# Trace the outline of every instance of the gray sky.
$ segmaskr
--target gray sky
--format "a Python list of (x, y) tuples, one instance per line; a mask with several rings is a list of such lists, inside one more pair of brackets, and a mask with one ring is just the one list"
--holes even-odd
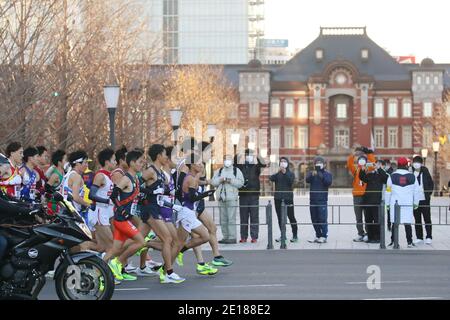
[(429, 0), (425, 1), (409, 0), (322, 0), (316, 1), (306, 0), (266, 0), (265, 11), (265, 18), (266, 38), (273, 38), (288, 39), (290, 48), (304, 48), (318, 36), (320, 31), (320, 26), (330, 27), (343, 26), (367, 26), (367, 35), (379, 45), (387, 50), (394, 56), (415, 54), (419, 62), (426, 57), (431, 57), (436, 63), (450, 63), (450, 0)]

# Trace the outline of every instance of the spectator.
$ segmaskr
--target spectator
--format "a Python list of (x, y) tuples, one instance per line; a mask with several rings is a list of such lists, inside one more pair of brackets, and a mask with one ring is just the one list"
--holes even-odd
[(356, 219), (358, 236), (352, 241), (358, 242), (367, 241), (368, 237), (364, 229), (363, 222), (363, 214), (364, 196), (366, 188), (366, 184), (360, 180), (359, 175), (361, 168), (365, 166), (367, 162), (375, 163), (375, 158), (372, 150), (370, 150), (365, 147), (359, 147), (355, 149), (354, 154), (349, 155), (347, 162), (347, 169), (354, 179), (352, 184), (353, 188), (353, 196), (354, 210)]
[(376, 163), (374, 169), (372, 163), (367, 163), (366, 166), (361, 168), (359, 175), (360, 180), (367, 184), (365, 193), (363, 198), (365, 207), (364, 209), (365, 220), (366, 224), (371, 224), (366, 226), (368, 236), (367, 243), (380, 243), (380, 225), (373, 225), (379, 222), (379, 209), (383, 196), (383, 189), (388, 180), (389, 176), (384, 169), (384, 161), (380, 160)]
[(431, 245), (432, 243), (432, 234), (430, 202), (433, 189), (434, 189), (434, 183), (431, 176), (429, 171), (423, 164), (423, 158), (419, 156), (415, 156), (413, 159), (414, 174), (418, 182), (421, 196), (420, 197), (419, 206), (414, 212), (416, 237), (415, 244), (423, 244), (423, 237), (422, 214), (425, 222), (426, 238), (425, 243)]
[(392, 166), (391, 161), (388, 159), (383, 160), (385, 161), (385, 168), (386, 172), (390, 175), (394, 172), (394, 170)]
[(245, 153), (245, 157), (244, 161), (238, 161), (236, 156), (236, 167), (240, 169), (244, 178), (244, 185), (239, 191), (240, 223), (241, 243), (245, 243), (248, 237), (249, 219), (250, 221), (250, 234), (252, 243), (256, 243), (259, 235), (259, 208), (260, 186), (260, 181), (261, 169), (267, 166), (263, 163), (262, 163), (259, 157), (255, 157), (252, 151), (246, 148)]
[(328, 190), (332, 183), (332, 174), (325, 169), (325, 160), (321, 157), (316, 157), (314, 160), (314, 171), (307, 173), (306, 182), (310, 184), (310, 213), (312, 222), (315, 230), (316, 236), (314, 240), (307, 240), (311, 243), (326, 243), (328, 235), (327, 212), (328, 194)]
[[(409, 173), (407, 166), (408, 161), (405, 157), (398, 160), (398, 168), (388, 179), (386, 193), (386, 203), (391, 210), (391, 221), (395, 221), (395, 205), (397, 202), (400, 207), (400, 223), (404, 224), (408, 246), (409, 249), (415, 246), (412, 240), (412, 229), (411, 225), (413, 222), (413, 209), (418, 208), (420, 196), (420, 189), (416, 178), (413, 173)], [(389, 246), (393, 245), (395, 234), (395, 227), (392, 230), (391, 242)]]
[(210, 184), (217, 188), (216, 197), (219, 203), (220, 219), (223, 238), (219, 243), (224, 244), (233, 244), (237, 243), (236, 232), (236, 211), (238, 203), (238, 198), (239, 190), (244, 184), (244, 179), (241, 171), (233, 165), (233, 157), (229, 155), (225, 157), (224, 165), (214, 176)]
[[(270, 181), (275, 182), (275, 196), (274, 196), (276, 212), (278, 219), (280, 230), (282, 229), (282, 216), (281, 207), (283, 199), (287, 208), (287, 215), (291, 224), (292, 232), (293, 236), (290, 242), (298, 242), (298, 228), (294, 213), (293, 190), (293, 185), (295, 177), (293, 173), (289, 170), (289, 160), (285, 157), (281, 157), (279, 165), (280, 167), (278, 172), (270, 177)], [(280, 243), (281, 238), (275, 240)]]

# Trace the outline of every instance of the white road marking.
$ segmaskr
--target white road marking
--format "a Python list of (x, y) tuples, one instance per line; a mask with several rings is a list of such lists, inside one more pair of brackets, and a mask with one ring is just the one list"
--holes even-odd
[(124, 288), (120, 289), (115, 289), (115, 291), (142, 291), (149, 290), (149, 288)]
[(255, 287), (284, 287), (287, 285), (283, 284), (268, 284), (266, 285), (238, 285), (220, 286), (214, 286), (212, 287), (219, 288), (238, 288)]
[(381, 298), (365, 299), (362, 300), (428, 300), (445, 299), (441, 297), (410, 297), (408, 298)]
[[(380, 284), (388, 284), (393, 283), (391, 284), (400, 283), (412, 283), (412, 281), (383, 281), (379, 282), (371, 282), (369, 283)], [(356, 284), (367, 284), (367, 282), (365, 281), (363, 282), (347, 282), (345, 283), (351, 285)]]

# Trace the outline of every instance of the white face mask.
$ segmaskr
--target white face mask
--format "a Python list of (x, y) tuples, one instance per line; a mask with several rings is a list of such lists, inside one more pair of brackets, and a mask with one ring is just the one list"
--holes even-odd
[(246, 161), (249, 163), (253, 163), (253, 156), (246, 156)]
[(316, 163), (316, 165), (314, 165), (320, 169), (323, 169), (324, 165), (323, 163)]
[(286, 162), (281, 162), (280, 165), (280, 167), (286, 169), (288, 167), (288, 163)]
[(419, 163), (413, 163), (413, 165), (414, 169), (419, 170), (420, 169), (422, 165)]
[(228, 168), (229, 167), (231, 167), (232, 163), (232, 161), (228, 159), (224, 161), (224, 166)]
[(366, 165), (366, 160), (362, 159), (361, 158), (358, 162), (358, 164), (362, 166)]

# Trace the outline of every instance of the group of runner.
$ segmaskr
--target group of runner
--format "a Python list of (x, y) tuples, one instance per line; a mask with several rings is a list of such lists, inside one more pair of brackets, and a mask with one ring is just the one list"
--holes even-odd
[[(92, 182), (85, 178), (90, 159), (85, 151), (80, 150), (67, 154), (62, 150), (56, 150), (51, 156), (51, 166), (48, 162), (48, 150), (43, 147), (22, 149), (20, 143), (11, 143), (6, 150), (6, 155), (10, 161), (12, 175), (7, 179), (0, 178), (0, 185), (9, 195), (31, 202), (39, 201), (40, 195), (58, 191), (80, 212), (94, 235), (94, 240), (81, 244), (79, 250), (93, 250), (98, 252), (111, 268), (117, 284), (123, 281), (134, 281), (139, 276), (159, 276), (160, 283), (180, 283), (186, 280), (173, 271), (174, 262), (183, 267), (183, 253), (192, 248), (197, 260), (196, 271), (202, 275), (215, 275), (218, 271), (217, 267), (231, 266), (232, 262), (220, 255), (216, 233), (216, 226), (211, 216), (205, 212), (204, 198), (209, 196), (214, 190), (204, 191), (209, 182), (205, 177), (205, 168), (201, 155), (201, 143), (194, 148), (182, 150), (183, 154), (179, 159), (175, 154), (174, 148), (156, 144), (149, 147), (146, 155), (142, 149), (128, 150), (123, 146), (116, 151), (108, 148), (98, 152), (97, 159), (100, 168), (93, 176)], [(209, 242), (214, 257), (211, 263), (205, 263), (200, 246)], [(154, 262), (148, 252), (150, 248), (161, 252), (163, 263)], [(51, 215), (61, 210), (55, 202), (48, 200), (48, 211)], [(135, 255), (140, 256), (139, 266), (134, 267), (130, 259)]]

